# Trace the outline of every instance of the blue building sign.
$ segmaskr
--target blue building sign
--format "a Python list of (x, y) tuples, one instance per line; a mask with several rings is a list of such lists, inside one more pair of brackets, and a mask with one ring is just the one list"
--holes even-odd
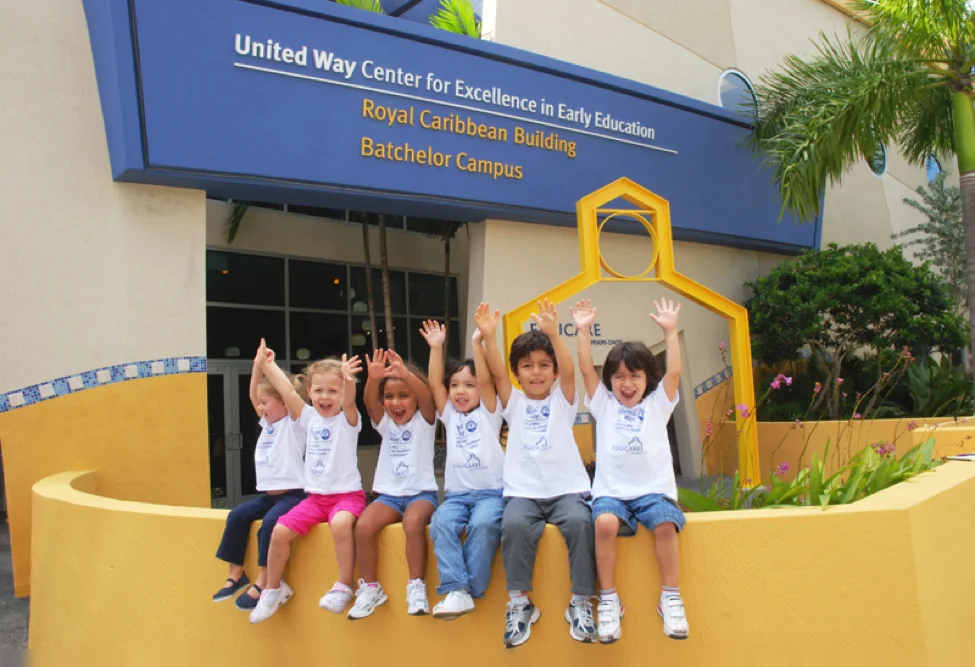
[(766, 169), (741, 143), (749, 131), (739, 117), (719, 108), (640, 84), (507, 47), (437, 31), (429, 27), (315, 0), (84, 0), (116, 180), (200, 188), (213, 195), (478, 221), (488, 217), (553, 224), (573, 224), (576, 200), (623, 175), (668, 198), (677, 238), (790, 252), (817, 245), (819, 221), (801, 225), (789, 217), (779, 220), (780, 204)]

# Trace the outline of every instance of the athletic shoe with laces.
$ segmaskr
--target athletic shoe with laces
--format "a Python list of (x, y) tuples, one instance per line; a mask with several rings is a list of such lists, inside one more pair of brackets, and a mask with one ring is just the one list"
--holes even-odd
[(682, 599), (678, 596), (668, 596), (661, 598), (657, 607), (658, 613), (663, 620), (663, 630), (666, 635), (673, 639), (687, 639), (689, 632), (689, 628)]
[(577, 641), (585, 643), (595, 643), (597, 635), (597, 631), (594, 622), (591, 602), (588, 599), (581, 602), (572, 602), (565, 612), (565, 619), (570, 625), (570, 636)]
[(532, 625), (537, 622), (540, 616), (540, 612), (533, 604), (517, 605), (510, 602), (507, 604), (506, 619), (506, 628), (504, 638), (505, 648), (511, 648), (521, 645), (529, 639)]
[(425, 581), (421, 580), (413, 580), (408, 582), (406, 589), (406, 593), (408, 606), (408, 614), (416, 616), (428, 615), (430, 611)]
[(475, 607), (472, 596), (466, 591), (462, 590), (448, 592), (445, 599), (436, 605), (433, 610), (433, 617), (447, 620), (454, 620), (460, 616), (474, 611)]
[(337, 614), (341, 614), (353, 599), (353, 593), (351, 588), (336, 583), (330, 591), (329, 591), (320, 599), (319, 606), (324, 609)]
[(278, 589), (266, 589), (262, 591), (257, 605), (250, 614), (249, 619), (252, 624), (263, 622), (269, 618), (283, 605), (292, 597), (293, 592), (289, 585), (282, 580)]
[(597, 608), (597, 632), (599, 641), (604, 644), (614, 643), (621, 638), (621, 619), (624, 614), (625, 608), (619, 600), (601, 600)]
[(381, 585), (373, 587), (368, 585), (363, 579), (358, 580), (359, 587), (356, 593), (356, 598), (355, 603), (348, 614), (348, 619), (355, 620), (364, 618), (372, 614), (377, 606), (384, 604), (388, 598)]

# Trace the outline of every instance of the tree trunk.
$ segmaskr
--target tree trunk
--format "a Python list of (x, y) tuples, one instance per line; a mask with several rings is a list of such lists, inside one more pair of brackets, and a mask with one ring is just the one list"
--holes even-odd
[(379, 214), (378, 218), (380, 237), (380, 251), (382, 294), (383, 295), (387, 346), (387, 350), (395, 350), (394, 331), (391, 305), (386, 236), (386, 222), (384, 214)]
[(371, 347), (374, 351), (379, 347), (373, 287), (373, 280), (371, 258), (370, 244), (368, 222), (368, 218), (363, 215), (362, 225), (364, 254), (366, 267), (365, 268), (368, 314), (370, 330)]
[(450, 325), (450, 260), (452, 229), (453, 223), (445, 221), (444, 248), (444, 314), (444, 325), (446, 337), (445, 340), (445, 347), (446, 353), (449, 357)]
[[(969, 309), (971, 358), (975, 359), (975, 308), (970, 307), (975, 299), (975, 110), (971, 93), (966, 91), (955, 91), (953, 95), (953, 118), (954, 140), (960, 177), (960, 183), (969, 294)], [(975, 372), (974, 364), (971, 370)]]

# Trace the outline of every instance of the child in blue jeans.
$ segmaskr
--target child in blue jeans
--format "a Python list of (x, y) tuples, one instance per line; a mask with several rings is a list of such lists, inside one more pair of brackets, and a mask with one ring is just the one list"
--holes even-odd
[[(492, 377), (488, 368), (480, 330), (476, 329), (473, 338), (473, 359), (450, 364), (444, 386), (443, 351), (447, 331), (436, 322), (426, 321), (421, 332), (430, 346), (429, 381), (439, 417), (446, 427), (447, 451), (445, 470), (445, 501), (433, 516), (430, 530), (440, 574), (440, 585), (436, 592), (447, 597), (433, 609), (433, 617), (451, 620), (474, 610), (474, 599), (483, 597), (490, 581), (492, 565), (501, 540), (501, 521), (503, 509), (502, 478), (504, 455), (499, 439), (502, 420)], [(466, 542), (462, 543), (460, 537), (466, 530)], [(487, 307), (482, 303), (477, 312)]]
[(688, 625), (678, 586), (679, 556), (677, 534), (685, 524), (685, 518), (677, 504), (677, 490), (666, 424), (679, 400), (678, 391), (681, 367), (677, 322), (680, 305), (674, 306), (673, 302), (654, 303), (657, 313), (649, 315), (663, 330), (666, 343), (666, 371), (661, 380), (656, 359), (642, 342), (623, 342), (611, 348), (604, 364), (601, 383), (593, 363), (589, 328), (595, 320), (595, 310), (589, 301), (580, 301), (572, 312), (577, 327), (579, 364), (586, 390), (586, 403), (596, 421), (598, 447), (596, 472), (593, 485), (596, 565), (600, 588), (597, 635), (601, 643), (613, 643), (621, 637), (621, 619), (625, 610), (615, 589), (616, 535), (634, 535), (638, 523), (654, 533), (656, 555), (661, 570), (663, 589), (656, 609), (663, 620), (663, 632), (673, 639), (687, 639)]

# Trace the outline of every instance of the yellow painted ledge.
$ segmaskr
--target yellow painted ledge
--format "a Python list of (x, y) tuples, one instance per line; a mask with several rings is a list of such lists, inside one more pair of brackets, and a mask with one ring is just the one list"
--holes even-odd
[(31, 488), (36, 482), (52, 474), (71, 469), (99, 469), (99, 492), (113, 497), (164, 504), (209, 507), (209, 464), (207, 447), (206, 376), (203, 372), (138, 379), (89, 389), (0, 414), (0, 429), (13, 561), (15, 592), (19, 597), (30, 594), (31, 532)]
[[(229, 602), (214, 605), (209, 598), (226, 576), (225, 566), (214, 558), (226, 511), (149, 505), (93, 495), (102, 486), (99, 473), (69, 472), (50, 477), (35, 484), (30, 644), (35, 665), (176, 665), (361, 664), (429, 665), (433, 661), (454, 660), (469, 665), (592, 665), (595, 659), (616, 665), (752, 665), (788, 660), (790, 665), (850, 665), (971, 666), (975, 653), (969, 634), (975, 622), (975, 583), (966, 566), (975, 550), (975, 463), (952, 463), (851, 506), (828, 509), (764, 510), (689, 516), (681, 541), (682, 590), (691, 624), (691, 639), (681, 643), (664, 637), (654, 606), (661, 587), (650, 533), (619, 541), (618, 587), (627, 607), (622, 641), (610, 646), (585, 646), (570, 640), (562, 615), (570, 593), (565, 548), (555, 528), (548, 526), (539, 547), (534, 598), (543, 614), (528, 644), (508, 652), (503, 649), (505, 590), (501, 558), (496, 558), (493, 585), (475, 613), (452, 623), (406, 615), (404, 536), (399, 525), (388, 527), (380, 536), (380, 577), (391, 599), (370, 618), (354, 623), (318, 608), (318, 598), (332, 585), (336, 570), (330, 532), (322, 525), (297, 542), (287, 576), (296, 596), (271, 620), (255, 627)], [(437, 580), (432, 550), (427, 575), (431, 596)], [(255, 575), (253, 541), (247, 570)]]

